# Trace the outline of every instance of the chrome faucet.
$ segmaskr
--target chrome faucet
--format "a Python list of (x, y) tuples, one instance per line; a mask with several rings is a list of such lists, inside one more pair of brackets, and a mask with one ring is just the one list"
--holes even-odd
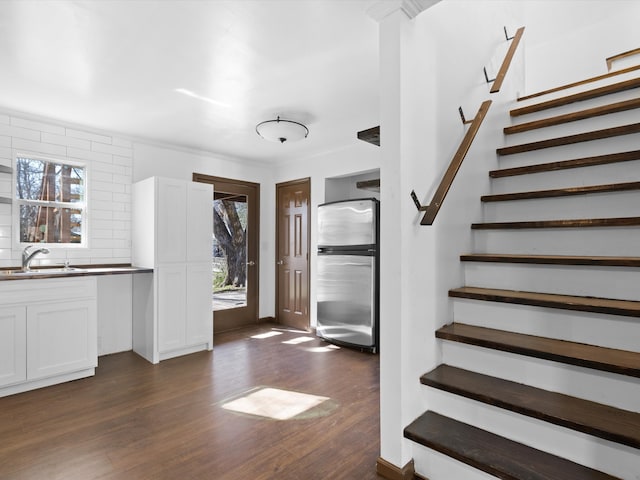
[(41, 253), (44, 254), (50, 254), (49, 250), (46, 248), (38, 248), (37, 250), (31, 251), (32, 248), (34, 248), (32, 244), (25, 247), (22, 253), (22, 271), (30, 271), (30, 265), (35, 256)]

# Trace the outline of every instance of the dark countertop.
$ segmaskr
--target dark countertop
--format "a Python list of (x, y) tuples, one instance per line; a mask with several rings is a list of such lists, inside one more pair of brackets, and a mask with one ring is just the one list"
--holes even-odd
[(19, 269), (13, 268), (6, 268), (0, 269), (0, 281), (26, 280), (35, 279), (43, 279), (84, 276), (97, 275), (113, 275), (124, 274), (153, 273), (153, 268), (137, 267), (126, 264), (104, 264), (102, 265), (84, 265), (64, 267), (34, 267), (28, 272), (23, 272)]

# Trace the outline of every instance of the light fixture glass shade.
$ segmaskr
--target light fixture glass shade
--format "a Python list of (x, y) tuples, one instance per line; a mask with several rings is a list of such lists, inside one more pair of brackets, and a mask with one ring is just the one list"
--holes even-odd
[(276, 120), (270, 120), (259, 123), (256, 127), (256, 132), (263, 138), (269, 141), (282, 143), (300, 140), (307, 137), (309, 132), (308, 128), (304, 125), (298, 122), (282, 119), (278, 116)]

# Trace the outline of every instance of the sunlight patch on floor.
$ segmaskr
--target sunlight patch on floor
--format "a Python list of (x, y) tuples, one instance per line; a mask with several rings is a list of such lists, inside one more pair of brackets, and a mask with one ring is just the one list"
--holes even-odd
[[(278, 420), (288, 420), (303, 416), (315, 409), (316, 413), (310, 416), (322, 416), (333, 410), (335, 406), (329, 397), (320, 396), (268, 387), (258, 387), (241, 396), (222, 404), (222, 408), (235, 412)], [(323, 406), (328, 408), (316, 408), (327, 403), (333, 404)]]
[(296, 345), (303, 343), (304, 343), (315, 340), (315, 338), (306, 336), (301, 336), (303, 337), (299, 337), (288, 340), (282, 342), (283, 344)]
[(322, 353), (335, 351), (340, 349), (340, 347), (332, 344), (332, 345), (313, 347), (306, 348), (305, 350), (312, 353)]
[(264, 339), (280, 335), (282, 335), (282, 332), (275, 331), (272, 331), (261, 334), (259, 334), (251, 336), (250, 338), (257, 339)]

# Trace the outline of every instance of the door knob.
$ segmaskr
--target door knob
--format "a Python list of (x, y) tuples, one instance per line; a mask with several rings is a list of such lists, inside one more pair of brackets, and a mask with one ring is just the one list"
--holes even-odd
[(276, 262), (278, 266), (279, 265), (283, 265), (285, 263), (283, 262), (285, 261), (281, 260)]
[(253, 266), (257, 263), (254, 261), (249, 261), (245, 264), (248, 266)]

